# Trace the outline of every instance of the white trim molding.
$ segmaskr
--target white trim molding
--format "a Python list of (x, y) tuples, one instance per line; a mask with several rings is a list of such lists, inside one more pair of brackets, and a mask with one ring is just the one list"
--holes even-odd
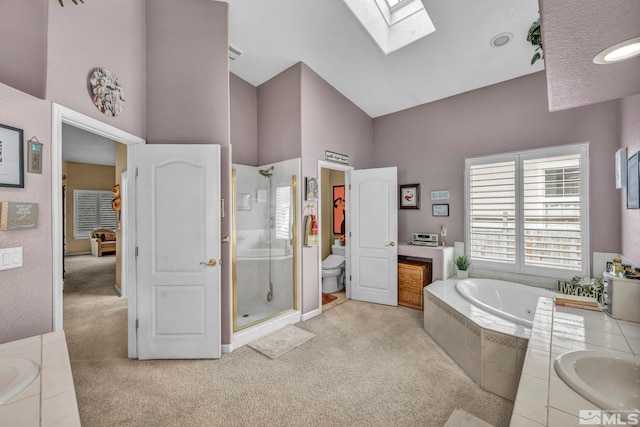
[[(62, 193), (62, 125), (67, 124), (128, 146), (127, 151), (127, 170), (134, 170), (136, 162), (134, 145), (145, 144), (145, 140), (141, 138), (116, 128), (110, 125), (58, 104), (52, 102), (52, 128), (51, 147), (52, 191), (51, 198), (52, 220), (52, 257), (53, 261), (52, 270), (52, 297), (53, 331), (63, 330), (63, 258)], [(126, 281), (129, 287), (128, 312), (128, 351), (129, 357), (137, 357), (137, 347), (135, 325), (136, 311), (135, 288), (135, 239), (131, 238), (122, 243), (127, 245), (127, 258), (121, 261), (127, 263), (127, 276)], [(130, 218), (135, 218), (135, 181), (129, 179), (127, 191), (128, 196), (126, 204)], [(129, 236), (135, 236), (134, 224), (131, 223)]]

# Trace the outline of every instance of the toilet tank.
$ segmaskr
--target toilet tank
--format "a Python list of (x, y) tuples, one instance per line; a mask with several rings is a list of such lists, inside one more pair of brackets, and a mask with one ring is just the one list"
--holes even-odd
[(333, 244), (335, 245), (332, 245), (332, 254), (337, 255), (346, 256), (346, 246)]

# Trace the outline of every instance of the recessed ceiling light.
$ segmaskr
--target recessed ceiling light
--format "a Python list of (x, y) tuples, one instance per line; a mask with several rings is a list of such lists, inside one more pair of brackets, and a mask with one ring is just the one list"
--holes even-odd
[(498, 34), (491, 39), (490, 44), (493, 47), (501, 47), (509, 43), (513, 38), (513, 34), (509, 32), (506, 32)]
[(640, 55), (640, 37), (636, 37), (622, 42), (612, 46), (604, 50), (594, 57), (593, 62), (597, 64), (610, 64), (626, 60)]

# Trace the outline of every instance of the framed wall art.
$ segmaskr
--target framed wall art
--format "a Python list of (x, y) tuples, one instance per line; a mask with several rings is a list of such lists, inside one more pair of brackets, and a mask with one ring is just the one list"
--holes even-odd
[(334, 234), (341, 234), (341, 235), (345, 233), (345, 185), (339, 185), (337, 186), (333, 186), (333, 191), (332, 195), (333, 199), (333, 219), (332, 226)]
[(616, 189), (620, 189), (625, 188), (627, 179), (627, 170), (626, 165), (627, 155), (627, 151), (626, 147), (618, 150), (615, 155), (615, 173)]
[(23, 130), (5, 125), (0, 125), (0, 187), (9, 187), (24, 188), (24, 151)]
[(305, 200), (310, 201), (318, 201), (318, 185), (317, 178), (309, 177), (305, 177)]
[(420, 184), (410, 184), (406, 185), (399, 185), (399, 209), (420, 209)]
[(449, 204), (433, 204), (432, 207), (432, 215), (435, 217), (448, 217), (449, 215)]
[(640, 152), (637, 152), (627, 160), (627, 209), (635, 209), (640, 208), (640, 192), (639, 161), (638, 157)]

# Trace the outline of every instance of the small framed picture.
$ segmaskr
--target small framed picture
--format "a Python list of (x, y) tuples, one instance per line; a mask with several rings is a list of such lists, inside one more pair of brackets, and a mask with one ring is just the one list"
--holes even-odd
[(24, 154), (23, 131), (24, 130), (4, 125), (0, 125), (0, 187), (9, 187), (24, 188)]
[(400, 209), (420, 209), (420, 184), (410, 184), (406, 185), (399, 185), (399, 199), (400, 197), (399, 206)]
[(310, 201), (318, 201), (318, 185), (317, 178), (309, 177), (305, 177), (305, 200)]
[(626, 166), (627, 154), (627, 147), (618, 149), (615, 155), (615, 171), (616, 189), (621, 189), (626, 187), (627, 181), (627, 170)]
[(640, 189), (639, 154), (640, 152), (637, 152), (627, 160), (627, 209), (635, 209), (640, 208)]
[(448, 217), (449, 215), (449, 204), (433, 204), (432, 207), (432, 215), (435, 217)]

